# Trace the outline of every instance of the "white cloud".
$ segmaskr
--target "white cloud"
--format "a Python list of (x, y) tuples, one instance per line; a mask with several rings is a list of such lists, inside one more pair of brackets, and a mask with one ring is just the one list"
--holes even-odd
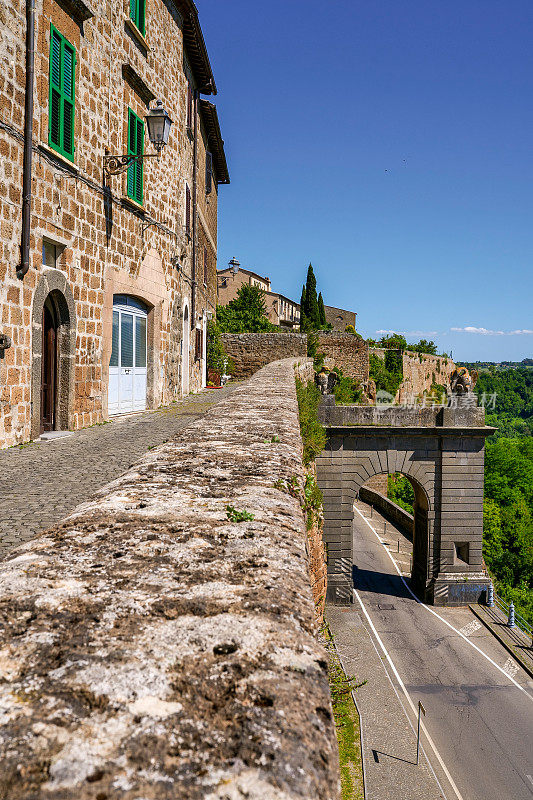
[(511, 331), (493, 330), (482, 327), (468, 326), (463, 327), (452, 327), (451, 332), (460, 332), (490, 336), (501, 336), (524, 335), (528, 335), (533, 334), (533, 330), (527, 329), (520, 329)]

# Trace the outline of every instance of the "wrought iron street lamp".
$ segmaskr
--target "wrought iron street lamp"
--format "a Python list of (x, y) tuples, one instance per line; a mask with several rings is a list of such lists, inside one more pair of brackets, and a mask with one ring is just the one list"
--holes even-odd
[(142, 161), (146, 158), (154, 157), (159, 158), (163, 147), (168, 144), (170, 129), (172, 121), (162, 105), (162, 101), (158, 100), (155, 108), (149, 110), (145, 118), (148, 131), (148, 137), (157, 153), (138, 155), (133, 154), (119, 155), (104, 155), (104, 171), (109, 175), (115, 175), (125, 171), (133, 163)]

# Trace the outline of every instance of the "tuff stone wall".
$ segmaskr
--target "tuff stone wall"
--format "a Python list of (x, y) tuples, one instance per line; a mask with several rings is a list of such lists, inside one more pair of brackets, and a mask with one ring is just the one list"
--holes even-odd
[(235, 378), (244, 378), (252, 375), (264, 366), (272, 362), (292, 356), (307, 359), (307, 336), (303, 334), (292, 333), (268, 333), (222, 334), (221, 338), (226, 352), (234, 362), (235, 369), (233, 374)]
[[(399, 388), (395, 398), (397, 402), (408, 402), (429, 392), (433, 383), (449, 387), (451, 375), (457, 367), (451, 358), (416, 353), (411, 351), (402, 351), (403, 381)], [(376, 355), (384, 361), (386, 352), (385, 348), (373, 348), (369, 350), (370, 354)]]
[(449, 387), (451, 374), (457, 368), (452, 359), (425, 354), (418, 354), (404, 350), (402, 358), (404, 378), (399, 390), (399, 398), (401, 402), (412, 396), (420, 396), (425, 392), (430, 392), (433, 383)]
[[(323, 648), (319, 647), (307, 564), (305, 523), (298, 499), (274, 487), (277, 482), (304, 478), (292, 359), (268, 366), (173, 440), (147, 454), (125, 474), (57, 526), (16, 551), (0, 565), (1, 653), (0, 784), (11, 800), (48, 798), (90, 800), (142, 797), (211, 800), (246, 797), (250, 800), (337, 800), (339, 793), (337, 751)], [(227, 505), (252, 513), (255, 519), (235, 524), (227, 518)]]
[[(146, 30), (144, 39), (129, 21), (128, 4), (91, 0), (88, 4), (39, 0), (35, 2), (35, 63), (30, 270), (22, 282), (15, 276), (20, 257), (25, 69), (25, 0), (0, 3), (0, 183), (4, 189), (0, 198), (0, 331), (11, 337), (13, 344), (0, 364), (0, 447), (20, 443), (34, 436), (40, 401), (40, 386), (32, 386), (32, 371), (39, 373), (42, 307), (34, 304), (43, 280), (51, 270), (43, 265), (43, 242), (53, 242), (59, 250), (54, 272), (66, 279), (75, 305), (75, 318), (61, 323), (75, 339), (75, 353), (61, 354), (59, 359), (72, 358), (73, 384), (65, 427), (76, 428), (97, 423), (107, 416), (108, 367), (110, 358), (113, 294), (128, 293), (144, 301), (149, 308), (149, 405), (155, 407), (181, 397), (182, 358), (173, 357), (179, 351), (184, 307), (191, 313), (192, 239), (184, 234), (186, 185), (193, 187), (193, 144), (186, 130), (187, 80), (194, 82), (183, 39), (183, 22), (174, 3), (156, 0), (147, 4)], [(173, 121), (169, 142), (159, 159), (145, 160), (143, 207), (127, 199), (125, 173), (103, 180), (103, 154), (126, 153), (128, 107), (144, 119), (149, 102), (161, 97)], [(54, 25), (76, 49), (75, 88), (75, 155), (72, 163), (49, 147), (48, 135), (50, 25)], [(205, 154), (209, 139), (200, 118), (198, 150), (198, 232), (196, 310), (201, 319), (216, 307), (217, 185), (209, 195), (205, 190)], [(188, 354), (192, 391), (201, 388), (202, 365), (192, 349)], [(145, 152), (153, 152), (145, 136)], [(32, 316), (39, 318), (39, 325), (32, 325)], [(208, 280), (203, 280), (205, 259)], [(78, 13), (89, 17), (82, 23)]]
[(348, 334), (335, 331), (319, 331), (318, 336), (318, 345), (317, 350), (325, 355), (325, 366), (329, 368), (336, 366), (342, 369), (343, 373), (362, 382), (367, 382), (369, 374), (369, 350), (367, 342), (363, 339), (352, 334)]

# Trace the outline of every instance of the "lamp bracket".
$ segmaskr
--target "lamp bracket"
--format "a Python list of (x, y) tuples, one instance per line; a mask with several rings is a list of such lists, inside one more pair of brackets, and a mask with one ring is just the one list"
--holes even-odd
[(161, 153), (156, 153), (154, 154), (132, 155), (133, 154), (119, 155), (104, 155), (104, 170), (107, 175), (115, 175), (126, 171), (132, 163), (141, 162), (145, 159), (153, 157), (159, 158)]

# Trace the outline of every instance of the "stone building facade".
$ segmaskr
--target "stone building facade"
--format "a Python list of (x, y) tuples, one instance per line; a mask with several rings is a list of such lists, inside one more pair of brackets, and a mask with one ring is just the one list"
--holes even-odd
[(299, 330), (300, 321), (300, 304), (285, 296), (271, 290), (271, 280), (267, 277), (263, 277), (252, 271), (245, 269), (234, 270), (230, 267), (218, 271), (218, 303), (225, 306), (236, 297), (240, 288), (244, 285), (256, 286), (263, 291), (265, 304), (269, 321), (274, 325), (286, 328)]
[[(0, 332), (12, 342), (0, 362), (0, 447), (36, 438), (42, 431), (77, 428), (101, 422), (112, 414), (158, 407), (206, 385), (205, 336), (207, 319), (216, 309), (217, 208), (219, 184), (230, 182), (215, 105), (200, 97), (217, 92), (196, 8), (192, 0), (137, 0), (125, 4), (100, 0), (35, 0), (35, 47), (33, 92), (28, 92), (26, 3), (14, 0), (0, 6), (0, 271)], [(132, 163), (120, 174), (108, 175), (104, 169), (104, 156), (153, 154), (143, 118), (159, 99), (172, 120), (169, 140), (159, 156)], [(33, 97), (31, 120), (31, 185), (28, 268), (25, 272), (22, 216), (25, 141), (25, 98)]]

